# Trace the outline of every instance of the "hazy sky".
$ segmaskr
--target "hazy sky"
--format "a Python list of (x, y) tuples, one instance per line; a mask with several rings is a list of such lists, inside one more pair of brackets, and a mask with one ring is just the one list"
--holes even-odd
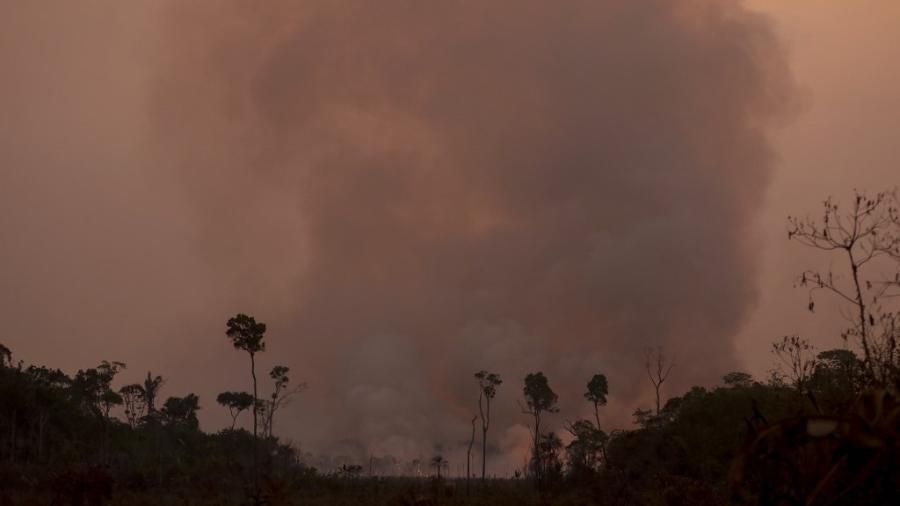
[(900, 118), (900, 4), (891, 0), (839, 1), (726, 1), (534, 2), (516, 4), (389, 2), (5, 2), (0, 10), (0, 313), (4, 342), (22, 360), (75, 370), (109, 359), (128, 362), (122, 381), (136, 381), (150, 369), (167, 377), (164, 395), (201, 394), (203, 427), (214, 431), (229, 418), (213, 400), (218, 391), (247, 388), (246, 357), (231, 349), (223, 334), (225, 319), (242, 310), (270, 324), (269, 346), (260, 367), (285, 364), (311, 387), (286, 410), (275, 431), (313, 450), (417, 455), (440, 443), (450, 454), (465, 437), (476, 394), (471, 374), (484, 367), (502, 373), (493, 444), (511, 466), (529, 437), (517, 408), (524, 372), (544, 369), (561, 398), (560, 422), (583, 414), (582, 385), (598, 370), (610, 375), (612, 396), (606, 422), (622, 426), (636, 404), (650, 405), (641, 362), (642, 346), (660, 344), (678, 356), (669, 394), (740, 368), (762, 375), (771, 364), (770, 342), (788, 332), (805, 334), (825, 346), (836, 343), (836, 321), (804, 312), (806, 294), (791, 289), (793, 275), (803, 266), (828, 264), (786, 240), (785, 215), (814, 212), (823, 196), (896, 185)]
[(766, 232), (758, 247), (762, 268), (758, 282), (761, 293), (760, 303), (737, 341), (738, 348), (756, 372), (764, 370), (771, 358), (766, 345), (775, 336), (787, 333), (800, 333), (820, 343), (820, 347), (837, 346), (840, 341), (834, 327), (840, 323), (825, 317), (825, 309), (814, 315), (804, 311), (807, 299), (804, 290), (791, 290), (795, 274), (809, 267), (827, 267), (829, 257), (808, 252), (799, 245), (786, 241), (785, 219), (787, 215), (817, 214), (825, 195), (848, 199), (852, 188), (877, 191), (900, 185), (900, 145), (895, 141), (900, 128), (900, 90), (896, 84), (900, 78), (900, 33), (895, 29), (900, 16), (900, 3), (887, 0), (865, 0), (860, 2), (751, 0), (747, 6), (771, 14), (790, 53), (791, 66), (803, 91), (806, 104), (802, 112), (785, 128), (774, 130), (773, 136), (779, 159), (758, 220)]

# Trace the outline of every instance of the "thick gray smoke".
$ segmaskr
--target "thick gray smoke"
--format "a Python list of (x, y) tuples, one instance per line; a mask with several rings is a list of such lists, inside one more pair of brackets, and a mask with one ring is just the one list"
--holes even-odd
[(493, 430), (497, 467), (519, 465), (528, 436), (517, 403), (524, 373), (543, 369), (562, 400), (556, 423), (582, 415), (584, 383), (597, 371), (609, 375), (613, 401), (607, 412), (610, 423), (625, 423), (635, 402), (649, 403), (641, 352), (645, 345), (661, 345), (678, 359), (667, 392), (714, 380), (738, 365), (732, 340), (756, 298), (752, 222), (769, 179), (772, 161), (765, 130), (790, 109), (791, 83), (783, 51), (766, 20), (730, 0), (543, 1), (506, 2), (327, 1), (170, 3), (149, 10), (152, 46), (141, 63), (148, 71), (140, 130), (141, 181), (158, 192), (141, 197), (154, 209), (178, 209), (189, 232), (149, 230), (155, 248), (184, 261), (171, 271), (173, 296), (186, 301), (176, 311), (170, 302), (149, 303), (173, 321), (160, 342), (203, 343), (176, 362), (185, 386), (197, 381), (206, 395), (243, 383), (244, 364), (221, 338), (221, 323), (234, 311), (250, 312), (271, 325), (268, 362), (286, 364), (311, 385), (278, 422), (276, 430), (319, 452), (345, 446), (376, 455), (428, 456), (438, 444), (450, 453), (466, 438), (477, 395), (472, 374), (483, 367), (503, 375)]

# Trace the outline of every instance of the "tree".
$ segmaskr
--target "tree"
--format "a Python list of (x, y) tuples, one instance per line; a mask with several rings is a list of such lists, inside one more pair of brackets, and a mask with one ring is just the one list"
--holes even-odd
[(553, 432), (549, 432), (541, 435), (539, 442), (539, 448), (541, 476), (544, 481), (550, 483), (556, 482), (562, 475), (562, 463), (559, 457), (560, 450), (562, 449), (562, 440)]
[(196, 430), (200, 426), (196, 414), (199, 409), (199, 399), (195, 394), (191, 393), (184, 397), (169, 397), (165, 402), (161, 412), (164, 421), (168, 426), (175, 427), (184, 427), (191, 430)]
[(634, 423), (639, 426), (645, 428), (651, 425), (654, 420), (653, 412), (648, 409), (636, 408), (632, 415), (634, 419)]
[(661, 346), (657, 346), (655, 349), (651, 347), (646, 347), (644, 352), (645, 356), (645, 367), (649, 378), (655, 390), (656, 402), (656, 415), (660, 415), (661, 399), (660, 392), (662, 384), (665, 382), (675, 364), (673, 360), (669, 358), (665, 355)]
[(136, 428), (139, 422), (146, 413), (147, 404), (143, 395), (143, 389), (141, 385), (136, 383), (123, 386), (120, 388), (119, 393), (123, 401), (125, 408), (125, 413), (128, 424), (132, 428)]
[(7, 367), (12, 367), (12, 353), (10, 349), (1, 343), (0, 344), (0, 368)]
[(156, 412), (155, 401), (164, 383), (162, 376), (152, 376), (152, 373), (148, 370), (146, 379), (144, 380), (141, 393), (146, 405), (147, 415), (152, 415)]
[(113, 362), (103, 361), (97, 368), (102, 385), (102, 389), (99, 398), (105, 419), (109, 422), (111, 409), (115, 406), (121, 405), (123, 401), (122, 397), (116, 391), (112, 390), (111, 385), (115, 377), (121, 370), (126, 368), (126, 364), (122, 362)]
[(604, 449), (607, 438), (605, 433), (588, 420), (579, 420), (572, 424), (567, 424), (566, 429), (574, 438), (566, 448), (567, 458), (571, 472), (576, 476), (585, 477), (590, 477), (604, 458)]
[(468, 496), (470, 492), (470, 488), (471, 470), (470, 471), (472, 449), (474, 444), (475, 436), (475, 423), (479, 417), (476, 415), (474, 415), (471, 421), (471, 436), (467, 451), (466, 474), (466, 492)]
[(804, 393), (808, 382), (815, 370), (816, 366), (816, 360), (812, 353), (813, 347), (807, 339), (803, 339), (795, 335), (790, 336), (784, 336), (782, 340), (773, 344), (773, 352), (788, 369), (788, 374), (794, 386), (798, 393)]
[(287, 366), (274, 366), (270, 373), (270, 378), (274, 380), (274, 389), (269, 400), (263, 404), (263, 410), (264, 416), (260, 417), (263, 423), (263, 431), (264, 437), (269, 437), (273, 435), (274, 416), (278, 409), (288, 404), (294, 395), (303, 391), (306, 389), (306, 383), (302, 383), (293, 388), (289, 389), (288, 385), (291, 379), (286, 375), (291, 371)]
[(809, 388), (815, 396), (818, 405), (828, 412), (843, 412), (850, 408), (855, 397), (861, 392), (863, 363), (850, 349), (833, 349), (820, 352), (816, 357), (815, 364), (815, 369), (809, 381)]
[(751, 386), (753, 382), (752, 376), (747, 373), (734, 371), (736, 372), (729, 372), (723, 376), (723, 383), (727, 386), (733, 388), (746, 388)]
[(256, 443), (258, 436), (258, 415), (259, 405), (257, 379), (255, 369), (255, 355), (265, 350), (264, 336), (267, 328), (264, 323), (258, 322), (251, 316), (239, 313), (226, 322), (226, 335), (231, 341), (235, 349), (244, 351), (249, 354), (251, 365), (251, 374), (253, 386), (253, 425), (254, 447), (254, 492), (258, 492), (258, 451)]
[(228, 408), (232, 419), (231, 430), (234, 430), (237, 417), (244, 411), (251, 408), (253, 404), (253, 396), (246, 392), (233, 392), (229, 391), (218, 394), (216, 401), (221, 405)]
[(823, 251), (840, 253), (849, 276), (849, 280), (829, 269), (825, 271), (807, 270), (800, 274), (798, 285), (809, 289), (808, 310), (815, 311), (815, 292), (824, 291), (830, 293), (852, 308), (852, 316), (847, 315), (852, 325), (841, 334), (845, 340), (856, 339), (863, 350), (864, 377), (867, 383), (888, 383), (900, 365), (900, 352), (897, 348), (897, 314), (885, 313), (879, 302), (900, 296), (900, 271), (892, 277), (867, 277), (862, 269), (872, 267), (873, 272), (884, 272), (884, 268), (874, 267), (874, 263), (889, 259), (900, 262), (900, 215), (897, 208), (897, 193), (880, 192), (871, 197), (864, 192), (856, 191), (850, 209), (843, 209), (830, 197), (823, 202), (823, 212), (821, 220), (788, 216), (788, 238), (806, 246)]
[(546, 376), (541, 372), (527, 374), (525, 378), (523, 391), (526, 403), (522, 410), (524, 414), (532, 416), (534, 424), (533, 443), (533, 461), (536, 478), (540, 481), (542, 476), (541, 433), (541, 425), (543, 414), (558, 412), (557, 404), (558, 396), (549, 386)]
[(602, 374), (595, 374), (587, 385), (587, 390), (583, 395), (593, 405), (597, 430), (601, 430), (599, 415), (599, 407), (607, 405), (608, 385), (607, 378)]
[[(78, 412), (69, 411), (64, 414), (60, 411), (65, 411), (67, 402), (70, 398), (66, 393), (72, 383), (72, 379), (58, 369), (52, 369), (42, 366), (29, 365), (25, 370), (25, 377), (31, 385), (30, 390), (33, 396), (34, 417), (36, 429), (36, 448), (39, 461), (44, 454), (45, 443), (51, 424), (51, 414), (58, 418), (62, 415), (70, 417)], [(0, 398), (8, 398), (1, 391)], [(11, 404), (15, 404), (14, 400)]]
[(126, 365), (121, 362), (109, 362), (105, 360), (94, 369), (79, 370), (72, 382), (71, 389), (73, 396), (85, 411), (93, 414), (105, 421), (109, 421), (109, 414), (113, 406), (122, 404), (122, 398), (110, 388), (115, 377)]
[(498, 374), (492, 373), (482, 370), (475, 374), (475, 378), (478, 380), (479, 388), (479, 410), (482, 422), (482, 469), (481, 478), (483, 483), (486, 475), (486, 448), (487, 444), (486, 440), (490, 422), (490, 414), (491, 400), (495, 397), (497, 387), (502, 384), (502, 380)]
[(105, 462), (108, 455), (109, 437), (110, 412), (113, 407), (122, 403), (122, 397), (116, 392), (112, 390), (111, 385), (115, 377), (126, 365), (121, 362), (109, 362), (104, 360), (96, 368), (78, 371), (70, 386), (70, 391), (73, 399), (83, 412), (97, 417), (102, 422), (103, 432), (103, 438), (100, 453), (101, 459)]
[(443, 468), (447, 467), (449, 464), (447, 460), (440, 454), (433, 456), (430, 462), (432, 467), (436, 468), (437, 478), (440, 480), (442, 476), (441, 473)]
[(362, 474), (363, 468), (361, 465), (355, 464), (342, 464), (338, 472), (342, 475), (347, 477), (351, 479), (354, 479), (358, 477)]

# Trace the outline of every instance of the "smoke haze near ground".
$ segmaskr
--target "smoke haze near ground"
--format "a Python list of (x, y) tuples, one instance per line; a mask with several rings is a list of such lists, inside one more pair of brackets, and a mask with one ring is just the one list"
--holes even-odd
[(562, 399), (559, 423), (587, 411), (581, 395), (590, 376), (599, 370), (611, 378), (610, 423), (625, 424), (635, 402), (647, 403), (641, 348), (661, 344), (678, 361), (670, 391), (711, 382), (739, 367), (733, 341), (757, 301), (756, 217), (774, 168), (766, 131), (796, 108), (786, 54), (765, 17), (747, 12), (738, 2), (641, 0), (625, 2), (270, 2), (162, 3), (58, 9), (47, 19), (41, 5), (13, 6), (0, 55), (16, 77), (0, 84), (6, 119), (0, 122), (4, 248), (0, 251), (3, 316), (14, 352), (26, 341), (61, 350), (61, 366), (91, 367), (101, 349), (133, 366), (125, 374), (139, 378), (148, 367), (169, 376), (165, 396), (200, 392), (207, 423), (221, 425), (227, 415), (211, 401), (217, 391), (246, 387), (246, 358), (231, 350), (222, 333), (225, 319), (241, 310), (271, 325), (263, 367), (284, 363), (311, 386), (276, 423), (276, 431), (315, 451), (428, 456), (437, 444), (451, 454), (466, 437), (477, 397), (472, 374), (483, 367), (503, 375), (492, 434), (505, 469), (521, 464), (529, 436), (517, 404), (525, 372), (543, 370)]

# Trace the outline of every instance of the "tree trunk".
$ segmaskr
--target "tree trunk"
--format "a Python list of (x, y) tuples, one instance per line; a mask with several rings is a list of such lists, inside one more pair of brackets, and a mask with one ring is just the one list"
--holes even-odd
[(865, 365), (865, 371), (869, 376), (869, 381), (875, 380), (875, 373), (872, 355), (869, 347), (868, 330), (866, 322), (866, 307), (859, 279), (859, 267), (855, 261), (852, 249), (848, 248), (847, 251), (851, 266), (852, 278), (855, 286), (860, 325), (860, 336), (864, 351)]
[(485, 480), (486, 474), (486, 435), (488, 431), (490, 418), (490, 397), (486, 397), (487, 416), (482, 418), (482, 469), (481, 478), (482, 484)]
[[(599, 407), (597, 403), (594, 403), (594, 407), (596, 426), (598, 431), (601, 431), (600, 425), (599, 412)], [(603, 460), (603, 464), (605, 467), (608, 463), (605, 444), (601, 445), (601, 456)]]
[(536, 482), (540, 482), (542, 472), (541, 471), (541, 459), (539, 441), (540, 443), (540, 414), (536, 411), (533, 416), (535, 420), (534, 446), (533, 450), (534, 466), (534, 470)]
[(470, 481), (471, 475), (470, 468), (472, 448), (473, 448), (475, 435), (475, 423), (477, 419), (477, 416), (473, 416), (471, 423), (472, 428), (471, 433), (471, 437), (467, 452), (466, 475), (466, 489), (467, 497), (470, 493)]
[(257, 387), (257, 379), (255, 371), (255, 357), (253, 353), (250, 353), (251, 363), (251, 372), (253, 383), (253, 433), (254, 437), (253, 444), (253, 461), (254, 493), (258, 494), (259, 489), (258, 476), (258, 447), (257, 434), (258, 430), (257, 409), (258, 398)]

